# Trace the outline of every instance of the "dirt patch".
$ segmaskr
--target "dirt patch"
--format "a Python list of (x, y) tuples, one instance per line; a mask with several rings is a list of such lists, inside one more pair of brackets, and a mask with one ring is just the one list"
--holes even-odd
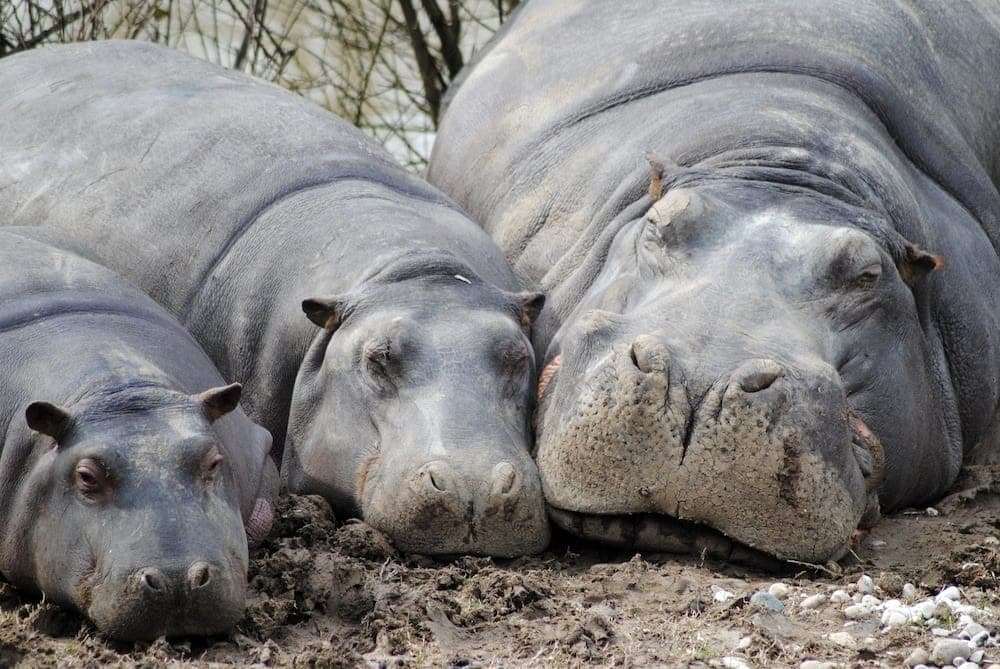
[[(963, 620), (943, 613), (935, 624), (885, 625), (876, 613), (849, 621), (833, 593), (841, 589), (860, 599), (857, 581), (863, 573), (873, 577), (871, 602), (903, 597), (904, 584), (913, 583), (920, 598), (934, 595), (947, 585), (958, 585), (963, 602), (977, 609), (977, 623), (993, 633), (1000, 609), (1000, 497), (985, 496), (960, 505), (947, 514), (903, 513), (883, 520), (841, 566), (842, 574), (788, 573), (778, 576), (736, 566), (671, 555), (632, 555), (560, 538), (543, 556), (505, 561), (468, 557), (440, 561), (416, 555), (399, 555), (388, 541), (365, 524), (337, 524), (324, 500), (312, 497), (282, 498), (273, 537), (251, 555), (249, 606), (243, 623), (228, 637), (159, 641), (121, 646), (101, 638), (86, 622), (51, 605), (25, 599), (0, 583), (0, 667), (23, 665), (207, 666), (211, 664), (311, 667), (478, 666), (742, 666), (796, 666), (809, 659), (835, 662), (835, 666), (900, 666), (915, 648), (931, 649), (939, 635), (957, 636)], [(816, 607), (804, 606), (806, 597), (818, 594), (835, 599)], [(1000, 656), (988, 643), (981, 664)], [(778, 596), (765, 600), (753, 594), (770, 590)]]

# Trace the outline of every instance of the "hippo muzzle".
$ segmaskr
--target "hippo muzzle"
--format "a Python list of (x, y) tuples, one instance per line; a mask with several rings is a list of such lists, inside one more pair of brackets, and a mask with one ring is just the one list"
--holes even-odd
[(640, 335), (626, 348), (618, 348), (586, 372), (574, 374), (585, 379), (583, 388), (559, 390), (561, 355), (543, 370), (540, 392), (541, 416), (537, 456), (543, 488), (557, 524), (570, 524), (565, 513), (600, 516), (657, 514), (710, 527), (736, 541), (784, 559), (819, 562), (841, 555), (858, 524), (873, 524), (878, 518), (878, 487), (882, 474), (882, 455), (878, 440), (847, 406), (844, 390), (834, 369), (820, 361), (801, 361), (794, 365), (769, 359), (745, 359), (704, 387), (691, 381), (700, 370), (685, 370), (673, 361), (669, 348), (656, 336)]

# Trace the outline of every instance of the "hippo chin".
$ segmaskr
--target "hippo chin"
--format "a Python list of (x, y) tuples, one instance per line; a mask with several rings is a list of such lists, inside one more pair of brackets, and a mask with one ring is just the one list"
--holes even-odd
[(755, 549), (782, 559), (819, 562), (840, 556), (856, 529), (872, 526), (882, 512), (931, 502), (949, 490), (963, 463), (994, 462), (1000, 455), (1000, 200), (999, 125), (1000, 11), (995, 3), (812, 1), (575, 3), (535, 0), (522, 6), (454, 87), (435, 144), (428, 176), (485, 224), (519, 271), (542, 285), (549, 299), (535, 326), (534, 343), (543, 361), (538, 404), (537, 461), (554, 522), (581, 536), (638, 547), (746, 556)]
[(537, 469), (529, 455), (536, 366), (528, 332), (544, 298), (524, 291), (498, 247), (460, 208), (426, 183), (410, 175), (369, 137), (295, 94), (165, 48), (142, 43), (110, 41), (33, 50), (0, 60), (0, 155), (0, 213), (9, 223), (36, 226), (35, 236), (120, 272), (178, 317), (226, 376), (244, 384), (247, 413), (275, 435), (275, 455), (290, 492), (324, 494), (340, 516), (358, 515), (386, 532), (401, 548), (429, 553), (473, 553), (508, 556), (541, 551), (550, 535)]
[(277, 471), (269, 456), (271, 436), (237, 409), (242, 387), (224, 384), (209, 360), (181, 326), (141, 293), (102, 267), (7, 231), (0, 231), (0, 364), (5, 376), (0, 401), (0, 573), (14, 585), (85, 614), (103, 633), (120, 640), (151, 639), (162, 635), (213, 634), (228, 631), (243, 617), (249, 542), (261, 541), (269, 528), (271, 504), (277, 491)]

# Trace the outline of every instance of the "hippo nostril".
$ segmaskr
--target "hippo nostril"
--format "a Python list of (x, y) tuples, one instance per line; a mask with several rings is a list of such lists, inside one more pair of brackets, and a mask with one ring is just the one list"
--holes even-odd
[(190, 567), (188, 571), (188, 583), (190, 590), (194, 590), (206, 587), (211, 581), (211, 571), (210, 566), (207, 562), (201, 561), (196, 561)]
[(777, 379), (782, 377), (785, 373), (780, 369), (774, 370), (762, 370), (751, 374), (741, 380), (740, 386), (746, 393), (755, 393), (769, 388)]
[(629, 353), (632, 364), (643, 373), (647, 374), (666, 371), (667, 363), (667, 348), (655, 338), (649, 335), (639, 335), (631, 345)]
[(162, 590), (164, 586), (164, 578), (162, 574), (158, 569), (152, 568), (145, 568), (140, 573), (140, 578), (141, 582), (146, 589), (156, 592), (158, 592)]
[(444, 492), (445, 488), (441, 482), (440, 484), (435, 477), (433, 471), (427, 473), (432, 486), (439, 491)]
[(518, 476), (514, 466), (507, 462), (502, 462), (495, 466), (492, 474), (491, 497), (501, 497), (509, 495), (515, 488), (518, 481)]

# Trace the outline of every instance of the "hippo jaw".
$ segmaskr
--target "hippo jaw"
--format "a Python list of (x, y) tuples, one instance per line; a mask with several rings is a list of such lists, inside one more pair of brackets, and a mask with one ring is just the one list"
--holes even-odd
[[(603, 271), (551, 340), (541, 380), (536, 454), (544, 491), (557, 523), (573, 531), (569, 517), (653, 514), (708, 526), (734, 540), (783, 559), (818, 563), (840, 555), (855, 528), (877, 521), (880, 505), (891, 509), (938, 493), (941, 467), (923, 464), (922, 476), (939, 482), (927, 485), (900, 465), (882, 468), (882, 463), (908, 459), (908, 452), (936, 453), (947, 439), (926, 342), (906, 279), (911, 270), (851, 222), (856, 209), (756, 187), (752, 196), (728, 182), (679, 196), (617, 233)], [(837, 214), (848, 220), (838, 228)]]
[(508, 557), (538, 552), (548, 543), (549, 530), (537, 469), (529, 454), (531, 436), (528, 421), (534, 387), (534, 355), (525, 332), (542, 300), (536, 293), (508, 294), (484, 283), (468, 269), (453, 268), (439, 276), (419, 276), (385, 286), (369, 286), (339, 300), (309, 302), (310, 318), (322, 327), (298, 372), (281, 475), (290, 492), (323, 494), (340, 514), (357, 515), (389, 536), (401, 550), (429, 554), (479, 554)]

